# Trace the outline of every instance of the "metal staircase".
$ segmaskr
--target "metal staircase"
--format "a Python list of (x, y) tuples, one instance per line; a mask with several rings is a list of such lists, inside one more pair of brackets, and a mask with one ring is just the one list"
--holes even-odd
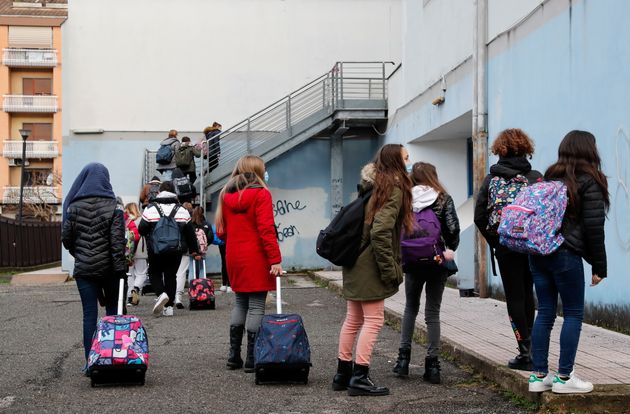
[[(387, 80), (393, 68), (393, 62), (337, 62), (331, 70), (286, 96), (222, 132), (220, 136), (220, 155), (218, 168), (209, 173), (201, 174), (199, 179), (200, 187), (205, 189), (206, 198), (221, 189), (229, 178), (237, 160), (244, 155), (251, 154), (260, 156), (264, 161), (268, 162), (312, 137), (331, 135), (340, 125), (344, 129), (355, 127), (371, 127), (387, 120)], [(143, 176), (145, 181), (155, 173), (154, 151), (147, 151), (145, 158), (145, 170)], [(197, 171), (205, 171), (207, 160), (198, 159)]]

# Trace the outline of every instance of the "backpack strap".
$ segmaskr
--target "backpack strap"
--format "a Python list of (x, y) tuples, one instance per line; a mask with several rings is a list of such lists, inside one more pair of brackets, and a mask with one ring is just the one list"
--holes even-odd
[(174, 219), (177, 211), (178, 210), (180, 206), (176, 204), (173, 208), (170, 214), (169, 213), (169, 218), (170, 218)]
[(490, 252), (491, 264), (493, 275), (493, 276), (497, 276), (496, 266), (495, 261), (496, 263), (495, 251), (494, 253), (494, 248), (491, 247), (489, 248)]
[(161, 218), (165, 216), (165, 215), (162, 209), (159, 205), (158, 203), (153, 203), (153, 204), (158, 212), (160, 217)]

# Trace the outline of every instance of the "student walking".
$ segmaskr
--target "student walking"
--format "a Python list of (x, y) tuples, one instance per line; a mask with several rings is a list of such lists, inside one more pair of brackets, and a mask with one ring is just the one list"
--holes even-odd
[(216, 231), (216, 226), (213, 224), (212, 229), (214, 233), (214, 237), (212, 243), (218, 247), (221, 259), (221, 268), (222, 284), (219, 291), (229, 293), (233, 292), (230, 286), (229, 276), (227, 272), (226, 259), (226, 249), (225, 242), (217, 236)]
[[(191, 222), (193, 226), (197, 240), (198, 252), (201, 257), (201, 260), (195, 260), (195, 266), (196, 274), (191, 277), (198, 278), (203, 271), (203, 261), (205, 261), (209, 244), (214, 238), (214, 234), (211, 227), (206, 220), (203, 207), (198, 206), (193, 209)], [(201, 277), (207, 277), (204, 273)]]
[(265, 165), (260, 157), (249, 155), (239, 159), (233, 171), (231, 178), (220, 193), (216, 217), (217, 235), (226, 241), (226, 260), (232, 288), (237, 295), (230, 319), (230, 347), (227, 365), (228, 369), (238, 369), (242, 367), (241, 348), (243, 333), (247, 330), (247, 352), (245, 364), (245, 372), (254, 372), (254, 342), (265, 311), (265, 303), (268, 291), (275, 290), (275, 277), (282, 275), (281, 256), (276, 234), (272, 205), (272, 197), (264, 180), (265, 174)]
[[(375, 385), (369, 376), (369, 367), (373, 348), (384, 321), (384, 299), (395, 294), (403, 278), (400, 246), (401, 228), (410, 233), (413, 227), (411, 181), (408, 175), (406, 165), (410, 163), (408, 152), (401, 144), (387, 144), (378, 151), (374, 163), (364, 167), (361, 173), (360, 193), (365, 194), (372, 188), (372, 194), (365, 210), (366, 221), (363, 228), (361, 245), (365, 247), (353, 267), (343, 267), (343, 295), (347, 302), (347, 314), (339, 335), (338, 368), (332, 384), (333, 390), (339, 391), (348, 389), (348, 395), (389, 395), (389, 389)], [(353, 346), (357, 338), (356, 359), (353, 367)]]
[(156, 154), (156, 159), (157, 169), (162, 175), (162, 181), (170, 181), (172, 176), (172, 170), (176, 168), (175, 155), (181, 144), (177, 137), (178, 133), (175, 129), (169, 131), (168, 137), (160, 142), (160, 147)]
[(191, 184), (194, 184), (197, 178), (196, 169), (194, 158), (199, 158), (201, 155), (201, 151), (191, 144), (191, 139), (186, 136), (181, 139), (181, 146), (177, 150), (174, 157), (176, 165), (189, 179)]
[[(138, 240), (132, 262), (129, 268), (128, 285), (128, 304), (135, 306), (139, 304), (140, 293), (146, 282), (148, 269), (148, 250), (145, 236), (140, 236)], [(137, 228), (140, 223), (142, 217), (140, 212), (136, 203), (128, 203), (125, 207), (126, 221), (132, 221)]]
[[(182, 256), (176, 272), (176, 290), (174, 303), (176, 309), (185, 309), (182, 300), (184, 293), (187, 278), (189, 274), (190, 265), (192, 257), (188, 252), (186, 241), (182, 239)], [(193, 208), (191, 202), (182, 202), (182, 206), (189, 214), (192, 217)], [(194, 233), (194, 226), (191, 219), (190, 225), (192, 226)], [(195, 246), (199, 247), (196, 243)]]
[[(441, 383), (439, 358), (440, 344), (440, 310), (444, 289), (449, 272), (444, 263), (454, 260), (454, 252), (459, 244), (460, 227), (456, 209), (453, 200), (439, 180), (436, 169), (432, 164), (420, 162), (413, 165), (411, 177), (414, 186), (412, 190), (412, 208), (415, 218), (414, 231), (402, 237), (412, 241), (407, 248), (414, 250), (409, 257), (419, 259), (420, 263), (412, 260), (405, 264), (405, 255), (403, 255), (403, 269), (405, 273), (405, 290), (406, 300), (402, 324), (399, 356), (393, 371), (400, 377), (408, 377), (413, 335), (423, 287), (426, 286), (425, 313), (425, 321), (428, 333), (428, 346), (425, 364), (424, 380), (436, 384)], [(431, 245), (428, 254), (416, 246), (426, 246), (427, 242)]]
[(153, 176), (151, 180), (146, 184), (144, 185), (139, 197), (140, 202), (143, 208), (147, 208), (148, 204), (154, 202), (156, 197), (159, 192), (159, 188), (161, 183), (160, 179), (156, 176)]
[[(530, 356), (531, 344), (531, 333), (535, 315), (533, 289), (533, 282), (528, 260), (528, 255), (512, 251), (499, 244), (498, 230), (502, 209), (513, 202), (520, 189), (532, 184), (542, 179), (542, 173), (532, 169), (529, 159), (534, 154), (534, 145), (525, 132), (520, 129), (506, 129), (498, 135), (491, 148), (492, 153), (500, 157), (498, 162), (490, 167), (490, 172), (483, 181), (475, 205), (474, 220), (477, 227), (490, 246), (492, 252), (498, 263), (505, 296), (508, 314), (517, 343), (519, 354), (508, 362), (508, 368), (528, 371), (532, 369)], [(492, 264), (494, 270), (494, 258)]]
[[(567, 187), (568, 203), (562, 226), (562, 234), (565, 240), (559, 249), (547, 256), (530, 256), (530, 264), (538, 301), (538, 311), (532, 334), (532, 359), (534, 372), (529, 378), (529, 392), (541, 392), (551, 389), (555, 393), (587, 393), (593, 391), (593, 384), (582, 380), (574, 374), (574, 363), (579, 341), (584, 311), (585, 278), (582, 258), (592, 266), (591, 286), (597, 286), (607, 275), (607, 262), (605, 244), (604, 224), (610, 203), (607, 180), (601, 169), (601, 162), (594, 137), (590, 132), (574, 130), (568, 133), (561, 142), (558, 151), (558, 160), (546, 170), (544, 177), (546, 181), (562, 181)], [(559, 294), (562, 305), (564, 319), (560, 336), (560, 352), (557, 374), (549, 374), (548, 358), (550, 335), (555, 321)]]
[(176, 274), (186, 247), (191, 255), (196, 256), (196, 241), (193, 229), (190, 223), (190, 213), (179, 204), (175, 194), (173, 185), (169, 180), (161, 184), (159, 193), (156, 198), (156, 202), (148, 206), (144, 211), (139, 226), (140, 234), (146, 237), (148, 245), (149, 277), (157, 298), (153, 311), (154, 315), (172, 316), (176, 289)]
[[(83, 341), (86, 363), (91, 346), (92, 338), (96, 329), (99, 297), (104, 301), (107, 315), (116, 315), (119, 279), (126, 277), (125, 249), (125, 225), (123, 211), (117, 208), (117, 202), (110, 183), (109, 172), (104, 165), (97, 163), (90, 163), (83, 168), (73, 183), (65, 199), (63, 207), (63, 220), (62, 241), (64, 246), (75, 259), (73, 274), (81, 299), (83, 314)], [(85, 366), (84, 373), (88, 374)]]

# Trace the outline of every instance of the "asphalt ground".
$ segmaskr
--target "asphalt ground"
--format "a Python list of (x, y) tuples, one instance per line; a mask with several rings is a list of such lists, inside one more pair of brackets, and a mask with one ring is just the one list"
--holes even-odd
[[(46, 287), (13, 287), (0, 284), (0, 412), (21, 413), (324, 413), (517, 413), (528, 412), (500, 393), (496, 388), (446, 361), (442, 361), (443, 385), (432, 385), (422, 381), (425, 348), (420, 345), (413, 347), (411, 375), (407, 380), (397, 379), (391, 372), (397, 353), (399, 334), (389, 326), (383, 328), (373, 354), (371, 375), (376, 383), (390, 388), (392, 395), (384, 397), (350, 397), (344, 392), (335, 392), (329, 387), (336, 368), (338, 335), (345, 313), (345, 302), (335, 294), (315, 285), (306, 278), (292, 277), (283, 291), (284, 312), (302, 314), (310, 340), (313, 364), (308, 385), (254, 385), (254, 375), (224, 369), (228, 347), (229, 314), (235, 295), (217, 292), (217, 309), (213, 311), (176, 310), (173, 317), (152, 317), (151, 310), (154, 296), (143, 296), (139, 305), (129, 312), (141, 317), (148, 333), (151, 357), (145, 387), (136, 385), (91, 387), (90, 380), (79, 372), (84, 364), (81, 340), (81, 307), (75, 283)], [(275, 304), (269, 302), (267, 312), (275, 313)]]

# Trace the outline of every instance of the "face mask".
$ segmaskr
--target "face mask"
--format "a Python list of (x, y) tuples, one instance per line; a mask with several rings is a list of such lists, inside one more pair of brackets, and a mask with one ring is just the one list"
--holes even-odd
[(413, 169), (413, 164), (409, 163), (411, 164), (407, 164), (406, 167), (407, 173), (411, 174)]
[(269, 179), (269, 174), (266, 170), (264, 174), (264, 179), (265, 183), (268, 183)]

